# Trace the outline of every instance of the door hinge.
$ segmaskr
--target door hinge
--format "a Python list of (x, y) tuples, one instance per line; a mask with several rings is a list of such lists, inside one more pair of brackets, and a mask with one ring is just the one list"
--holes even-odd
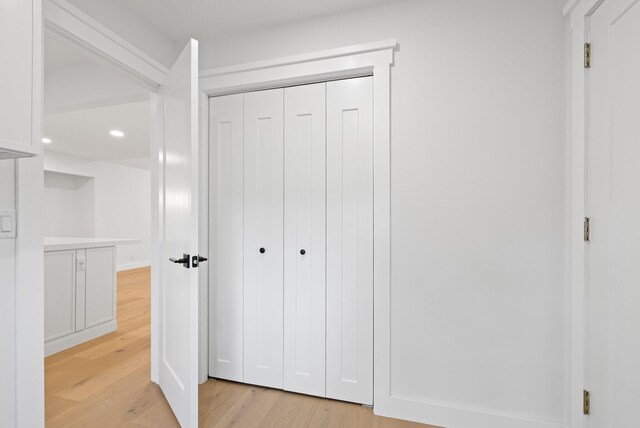
[(589, 415), (590, 413), (590, 394), (588, 390), (583, 390), (583, 414), (585, 415)]
[(591, 43), (585, 43), (584, 46), (584, 67), (586, 68), (590, 68), (591, 66)]
[(585, 242), (589, 242), (590, 240), (590, 219), (589, 217), (585, 217), (584, 219), (583, 230), (583, 237)]

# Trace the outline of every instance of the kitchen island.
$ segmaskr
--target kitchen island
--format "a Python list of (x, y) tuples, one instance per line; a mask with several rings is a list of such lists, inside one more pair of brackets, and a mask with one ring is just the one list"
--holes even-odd
[(118, 245), (136, 244), (142, 241), (134, 239), (68, 238), (46, 237), (44, 241), (45, 337), (45, 357), (111, 332), (117, 330), (116, 309), (116, 289), (117, 285), (116, 254)]

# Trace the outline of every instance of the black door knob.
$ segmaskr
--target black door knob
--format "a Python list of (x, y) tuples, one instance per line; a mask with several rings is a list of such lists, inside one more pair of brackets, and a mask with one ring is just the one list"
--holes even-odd
[(300, 252), (301, 255), (305, 255), (306, 253), (307, 252), (303, 249), (301, 249)]
[(266, 250), (264, 250), (266, 249), (261, 247), (259, 250), (259, 251), (261, 254), (265, 253)]
[(171, 258), (169, 260), (174, 263), (178, 264), (182, 264), (184, 268), (190, 268), (190, 263), (191, 259), (189, 254), (183, 254), (183, 257), (179, 259)]
[(200, 263), (207, 261), (208, 259), (204, 257), (197, 255), (199, 256), (192, 256), (192, 267), (195, 268), (199, 267)]

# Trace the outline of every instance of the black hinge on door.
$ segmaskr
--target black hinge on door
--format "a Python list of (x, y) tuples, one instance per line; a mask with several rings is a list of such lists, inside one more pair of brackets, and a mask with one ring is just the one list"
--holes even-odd
[(590, 240), (590, 219), (589, 217), (585, 217), (584, 219), (583, 230), (583, 238), (585, 242), (589, 242)]
[(583, 414), (585, 415), (589, 415), (590, 413), (590, 394), (588, 390), (583, 390)]
[(584, 67), (586, 68), (590, 68), (591, 66), (591, 44), (589, 43), (585, 43), (584, 46)]

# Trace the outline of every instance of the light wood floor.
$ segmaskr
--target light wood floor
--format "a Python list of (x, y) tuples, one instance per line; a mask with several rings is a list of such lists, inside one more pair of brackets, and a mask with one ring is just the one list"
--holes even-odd
[[(179, 426), (160, 389), (150, 381), (150, 270), (144, 268), (118, 273), (118, 331), (46, 358), (45, 363), (45, 381), (46, 427), (175, 427)], [(230, 382), (210, 380), (199, 387), (200, 427), (390, 427), (426, 427), (422, 425), (374, 416), (371, 410), (358, 405)]]

